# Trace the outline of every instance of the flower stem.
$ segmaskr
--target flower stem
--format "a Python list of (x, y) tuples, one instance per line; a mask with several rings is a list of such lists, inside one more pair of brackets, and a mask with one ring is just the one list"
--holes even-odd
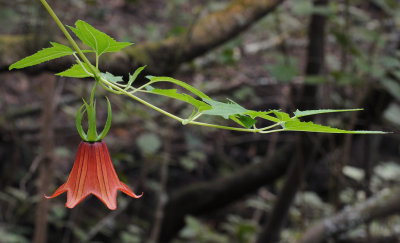
[(92, 141), (97, 141), (98, 133), (97, 135), (96, 118), (96, 107), (94, 99), (94, 95), (96, 91), (97, 86), (99, 81), (96, 80), (96, 81), (92, 89), (90, 96), (90, 103), (89, 103), (87, 108), (88, 122), (89, 126), (88, 127), (88, 131), (87, 135), (88, 141), (94, 142)]
[(100, 82), (96, 80), (96, 81), (92, 89), (90, 96), (90, 105), (93, 106), (94, 104), (93, 105), (94, 101), (94, 97), (98, 83)]

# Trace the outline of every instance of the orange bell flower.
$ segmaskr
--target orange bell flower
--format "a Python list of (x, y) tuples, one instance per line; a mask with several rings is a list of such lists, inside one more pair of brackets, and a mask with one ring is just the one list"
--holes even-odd
[(47, 198), (54, 198), (67, 191), (67, 201), (65, 206), (69, 208), (73, 208), (85, 198), (89, 195), (92, 194), (99, 198), (110, 210), (115, 210), (117, 207), (116, 196), (117, 198), (117, 189), (134, 198), (139, 198), (144, 194), (137, 195), (123, 183), (119, 179), (114, 168), (106, 145), (103, 141), (93, 142), (88, 142), (82, 141), (79, 146), (73, 167), (66, 183), (65, 183), (56, 190), (52, 196), (44, 196)]

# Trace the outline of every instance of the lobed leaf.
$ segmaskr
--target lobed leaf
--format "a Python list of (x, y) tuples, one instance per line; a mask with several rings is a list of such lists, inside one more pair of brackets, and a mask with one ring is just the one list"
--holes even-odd
[(136, 79), (141, 72), (146, 68), (146, 66), (142, 66), (142, 67), (137, 68), (134, 73), (133, 75), (129, 74), (129, 80), (126, 86), (125, 90), (127, 90), (132, 84)]
[(291, 119), (288, 113), (283, 112), (278, 110), (272, 110), (272, 111), (279, 121), (283, 122), (288, 121), (292, 120)]
[(96, 51), (97, 55), (100, 55), (107, 52), (117, 52), (134, 43), (124, 42), (118, 42), (114, 40), (114, 39), (103, 32), (100, 31), (84, 21), (78, 20), (75, 24), (76, 28), (69, 26), (69, 27), (83, 43), (89, 46)]
[(168, 82), (173, 83), (186, 89), (204, 100), (204, 99), (208, 99), (210, 100), (212, 99), (199, 90), (192, 86), (186, 83), (176, 79), (168, 77), (162, 77), (146, 76), (150, 81), (150, 83), (163, 82)]
[(114, 83), (122, 82), (123, 81), (123, 77), (121, 76), (115, 76), (112, 74), (108, 72), (104, 73), (102, 73), (100, 74), (101, 78), (102, 78)]
[(56, 74), (56, 75), (66, 77), (83, 78), (90, 77), (94, 76), (88, 71), (90, 70), (87, 64), (83, 63), (79, 64), (75, 64), (70, 68), (62, 72)]
[(54, 42), (50, 42), (52, 46), (53, 47), (45, 48), (43, 49), (30, 56), (26, 57), (19, 61), (11, 65), (10, 64), (9, 70), (15, 69), (13, 68), (19, 69), (39, 64), (47, 61), (66, 56), (71, 55), (75, 52), (72, 49), (67, 46)]
[(357, 111), (364, 110), (361, 108), (358, 108), (354, 109), (337, 109), (339, 110), (332, 109), (328, 109), (312, 110), (308, 110), (304, 111), (296, 110), (294, 113), (295, 117), (301, 117), (318, 114), (330, 113), (337, 112), (344, 112), (353, 111)]
[(259, 117), (276, 123), (281, 121), (281, 120), (275, 117), (268, 115), (269, 114), (274, 112), (272, 110), (267, 112), (268, 111), (259, 111), (249, 110), (246, 112), (246, 116), (247, 115), (254, 119), (255, 118)]
[(177, 89), (156, 89), (152, 88), (150, 85), (146, 87), (150, 92), (168, 97), (177, 99), (191, 104), (200, 112), (211, 109), (212, 107), (206, 103), (202, 101), (198, 100), (191, 96), (187, 94), (185, 94), (177, 93)]
[(314, 122), (304, 122), (297, 120), (290, 120), (292, 121), (287, 121), (285, 122), (281, 125), (284, 130), (289, 131), (297, 131), (310, 132), (331, 133), (339, 133), (358, 134), (384, 134), (387, 132), (375, 131), (351, 131), (334, 128), (313, 123)]
[(232, 103), (225, 103), (216, 101), (209, 99), (203, 98), (203, 100), (209, 104), (212, 108), (203, 112), (203, 114), (213, 115), (217, 115), (221, 116), (226, 119), (230, 119), (230, 116), (240, 115), (244, 115), (248, 110), (244, 108), (238, 104), (232, 101), (230, 102)]
[(235, 116), (231, 116), (230, 118), (239, 124), (246, 128), (250, 128), (254, 125), (256, 124), (257, 120), (254, 119), (246, 115), (237, 115)]

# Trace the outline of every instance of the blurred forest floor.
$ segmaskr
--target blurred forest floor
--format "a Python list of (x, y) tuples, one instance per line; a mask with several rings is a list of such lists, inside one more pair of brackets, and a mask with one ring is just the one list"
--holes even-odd
[[(333, 109), (364, 108), (364, 111), (316, 116), (314, 122), (352, 130), (381, 130), (394, 132), (386, 135), (355, 135), (282, 133), (267, 135), (242, 133), (195, 126), (184, 126), (127, 98), (104, 92), (97, 99), (99, 121), (106, 122), (106, 95), (113, 105), (113, 119), (110, 134), (105, 138), (119, 177), (137, 193), (145, 192), (141, 199), (131, 200), (122, 193), (118, 194), (118, 210), (110, 211), (92, 195), (72, 211), (64, 207), (66, 195), (48, 201), (49, 219), (35, 212), (42, 199), (41, 168), (48, 168), (45, 194), (49, 195), (65, 181), (71, 168), (80, 139), (75, 128), (75, 114), (81, 104), (81, 97), (88, 97), (92, 83), (85, 80), (57, 77), (52, 74), (63, 70), (68, 60), (25, 70), (8, 72), (8, 65), (23, 57), (49, 45), (49, 41), (63, 39), (60, 32), (38, 1), (29, 0), (9, 1), (0, 0), (0, 242), (32, 242), (39, 219), (48, 220), (47, 242), (303, 242), (400, 242), (400, 195), (399, 191), (400, 175), (400, 54), (399, 49), (400, 5), (392, 0), (355, 1), (276, 1), (278, 5), (249, 27), (239, 31), (233, 37), (189, 58), (163, 55), (162, 49), (136, 63), (126, 54), (110, 55), (103, 71), (131, 73), (140, 65), (148, 65), (147, 74), (168, 75), (197, 87), (209, 96), (221, 100), (231, 99), (248, 109), (257, 110), (281, 109), (286, 112), (309, 109)], [(197, 22), (216, 11), (223, 11), (231, 1), (191, 0), (112, 0), (50, 1), (63, 23), (72, 26), (77, 19), (82, 19), (120, 41), (134, 42), (136, 46), (159, 42), (169, 38), (189, 36)], [(184, 104), (164, 98), (147, 96), (148, 100), (175, 114), (190, 114), (191, 110)], [(141, 75), (137, 85), (145, 80)], [(219, 124), (228, 124), (222, 118)], [(317, 224), (324, 219), (326, 224)]]

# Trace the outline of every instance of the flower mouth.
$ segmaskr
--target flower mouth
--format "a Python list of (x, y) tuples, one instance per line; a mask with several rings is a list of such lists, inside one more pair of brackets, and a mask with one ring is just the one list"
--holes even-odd
[(134, 198), (139, 198), (144, 194), (137, 195), (125, 184), (119, 180), (113, 165), (106, 145), (103, 141), (93, 142), (86, 142), (84, 141), (80, 143), (73, 167), (66, 183), (61, 186), (50, 196), (44, 196), (47, 198), (53, 198), (67, 191), (67, 201), (65, 205), (68, 208), (73, 208), (89, 195), (92, 194), (101, 200), (109, 209), (114, 210), (118, 207), (116, 202), (117, 192), (119, 190)]

